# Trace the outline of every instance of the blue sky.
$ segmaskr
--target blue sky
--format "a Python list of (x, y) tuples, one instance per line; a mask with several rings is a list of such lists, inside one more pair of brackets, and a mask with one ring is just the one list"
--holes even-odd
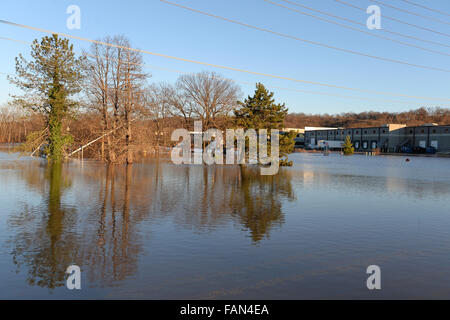
[[(410, 95), (449, 98), (450, 73), (427, 70), (375, 60), (308, 44), (249, 29), (168, 5), (157, 0), (96, 1), (58, 0), (16, 0), (0, 2), (0, 19), (93, 39), (116, 34), (123, 34), (129, 37), (133, 46), (145, 50), (194, 60), (294, 78), (378, 91), (388, 91)], [(262, 0), (171, 0), (183, 5), (257, 26), (326, 44), (379, 56), (430, 66), (450, 69), (450, 56), (439, 55), (394, 43), (333, 25), (277, 7)], [(354, 92), (299, 83), (207, 67), (148, 55), (144, 55), (145, 63), (153, 66), (176, 69), (187, 73), (213, 69), (228, 78), (251, 84), (240, 84), (245, 96), (252, 93), (255, 82), (261, 82), (274, 92), (277, 101), (285, 103), (291, 112), (320, 113), (358, 112), (370, 110), (395, 112), (423, 106), (449, 106), (450, 102), (427, 101)], [(450, 37), (431, 33), (384, 19), (382, 14), (450, 34), (450, 25), (431, 21), (381, 6), (382, 28), (450, 45)], [(311, 7), (365, 23), (368, 14), (340, 4), (333, 0), (291, 0)], [(14, 58), (20, 53), (28, 54), (30, 50), (26, 45), (0, 40), (0, 72), (14, 73)], [(27, 41), (42, 37), (42, 33), (0, 24), (0, 36)], [(81, 30), (68, 30), (66, 26), (66, 8), (73, 4), (80, 6), (82, 15)], [(409, 5), (399, 0), (382, 0), (393, 5), (428, 16), (448, 21), (448, 17)], [(175, 82), (179, 74), (161, 70), (152, 69), (150, 82)], [(7, 102), (9, 94), (18, 92), (6, 79), (4, 75), (0, 74), (0, 103)], [(450, 0), (415, 0), (415, 2), (450, 13)], [(450, 54), (449, 48), (379, 33), (393, 38)], [(334, 94), (373, 98), (369, 101), (286, 90), (274, 87), (313, 91)], [(365, 0), (344, 0), (350, 3), (366, 8), (373, 3)], [(83, 41), (73, 40), (77, 52), (88, 48), (89, 44)], [(391, 100), (396, 101), (379, 101), (374, 99)], [(271, 0), (287, 5), (280, 0)]]

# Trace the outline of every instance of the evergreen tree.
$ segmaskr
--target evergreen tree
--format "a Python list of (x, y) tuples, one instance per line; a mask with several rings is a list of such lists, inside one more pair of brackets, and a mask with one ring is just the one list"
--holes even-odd
[[(251, 129), (259, 130), (260, 129), (267, 129), (270, 138), (270, 130), (273, 129), (282, 130), (288, 111), (284, 104), (276, 104), (273, 97), (274, 93), (267, 90), (262, 83), (256, 83), (256, 89), (253, 96), (249, 96), (244, 102), (239, 102), (240, 108), (234, 112), (235, 114), (235, 125), (246, 130)], [(288, 161), (288, 154), (293, 151), (295, 143), (294, 139), (296, 135), (295, 133), (286, 133), (284, 134), (280, 134), (279, 149), (280, 155), (280, 165), (285, 166), (291, 166), (293, 163)], [(267, 149), (270, 151), (270, 144)]]
[(343, 149), (344, 155), (353, 155), (354, 153), (354, 149), (350, 136), (346, 136), (346, 138), (343, 145)]
[(71, 142), (71, 136), (63, 134), (62, 126), (64, 120), (78, 104), (70, 98), (81, 91), (82, 70), (83, 58), (76, 58), (72, 46), (67, 39), (63, 39), (55, 35), (43, 37), (41, 41), (35, 40), (31, 46), (31, 54), (32, 60), (28, 62), (21, 54), (16, 59), (16, 77), (8, 79), (26, 93), (22, 96), (14, 96), (16, 102), (26, 107), (43, 114), (46, 119), (48, 131), (46, 153), (49, 158), (55, 161), (60, 161), (63, 156), (65, 146)]

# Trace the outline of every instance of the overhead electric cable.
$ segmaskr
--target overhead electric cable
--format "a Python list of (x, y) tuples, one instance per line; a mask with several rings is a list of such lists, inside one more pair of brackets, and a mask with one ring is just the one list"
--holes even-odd
[(446, 56), (450, 56), (450, 54), (448, 53), (426, 48), (413, 44), (397, 40), (392, 38), (386, 37), (370, 31), (363, 30), (334, 21), (316, 16), (308, 13), (285, 6), (285, 5), (268, 0), (262, 0), (268, 3), (272, 4), (299, 14), (309, 16), (315, 19), (327, 22), (345, 28), (358, 32), (366, 34), (370, 36), (379, 38), (403, 45), (430, 52)]
[[(351, 96), (339, 94), (298, 89), (292, 88), (288, 88), (276, 86), (269, 86), (272, 88), (289, 91), (305, 93), (309, 94), (320, 95), (333, 96), (343, 98), (371, 101), (371, 102), (376, 101), (394, 103), (423, 105), (425, 102), (407, 101), (390, 100), (384, 99), (372, 98), (356, 96)], [(152, 69), (157, 69), (174, 73), (181, 74), (187, 74), (186, 72), (174, 69), (145, 64), (146, 63), (140, 63), (124, 61), (121, 60), (122, 63), (129, 64), (137, 65)], [(96, 59), (109, 60), (117, 61), (119, 60), (114, 58), (108, 57), (108, 58), (97, 55), (94, 55), (84, 52), (82, 53), (77, 53), (80, 55), (90, 57)], [(0, 36), (0, 40), (4, 40), (9, 41), (30, 45), (35, 44), (32, 42), (26, 41)], [(231, 79), (229, 80), (239, 84), (243, 84), (253, 86), (253, 83)], [(36, 43), (39, 47), (52, 48), (49, 46), (43, 45)], [(6, 73), (0, 72), (0, 74), (4, 74), (14, 78), (14, 75)], [(67, 51), (67, 50), (60, 49), (60, 50)]]
[[(292, 5), (306, 9), (315, 12), (334, 18), (351, 23), (362, 26), (365, 28), (367, 27), (366, 24), (344, 17), (340, 16), (327, 12), (306, 6), (297, 2), (286, 0), (280, 0)], [(390, 30), (389, 30), (384, 27), (378, 31), (383, 32), (402, 37), (431, 44), (445, 47), (450, 48), (449, 44), (438, 42), (409, 35)]]
[(160, 0), (161, 2), (187, 10), (228, 22), (246, 27), (248, 28), (257, 30), (298, 41), (343, 52), (351, 54), (370, 58), (383, 61), (399, 64), (405, 65), (422, 69), (426, 69), (435, 71), (448, 72), (450, 73), (450, 70), (436, 67), (425, 66), (394, 59), (377, 56), (356, 51), (348, 49), (338, 47), (326, 44), (315, 41), (305, 39), (264, 28), (255, 26), (220, 16), (212, 14), (175, 3), (165, 0)]
[(428, 10), (432, 12), (438, 13), (443, 15), (450, 16), (450, 13), (445, 12), (440, 10), (435, 9), (419, 4), (409, 0), (399, 0), (412, 5), (415, 6)]
[[(444, 36), (449, 37), (450, 37), (450, 34), (438, 31), (407, 22), (401, 20), (393, 17), (388, 16), (384, 14), (383, 13), (383, 18), (394, 21), (398, 23), (404, 24), (415, 28), (430, 32)], [(366, 9), (362, 8), (350, 3), (340, 0), (333, 0), (344, 5), (366, 12)]]
[(101, 45), (108, 46), (141, 53), (165, 58), (179, 61), (186, 62), (222, 69), (249, 74), (295, 82), (328, 87), (352, 91), (364, 92), (373, 94), (405, 97), (415, 99), (450, 101), (448, 98), (440, 98), (419, 96), (415, 96), (390, 92), (356, 88), (333, 84), (299, 79), (278, 75), (264, 73), (215, 64), (167, 55), (128, 47), (97, 40), (66, 34), (59, 32), (34, 27), (15, 23), (3, 20), (0, 20), (0, 23), (50, 34), (54, 34), (69, 38), (92, 43), (96, 43)]
[(430, 17), (417, 13), (407, 10), (400, 8), (384, 2), (377, 0), (371, 0), (372, 2), (391, 8), (395, 10), (419, 17), (425, 19), (436, 22), (445, 24), (450, 25), (450, 23), (446, 21), (441, 20), (433, 17)]

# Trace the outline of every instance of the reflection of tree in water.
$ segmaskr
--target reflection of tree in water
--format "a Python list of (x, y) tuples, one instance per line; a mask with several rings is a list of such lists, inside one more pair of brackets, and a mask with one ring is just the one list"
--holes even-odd
[[(143, 248), (143, 241), (148, 237), (148, 229), (140, 230), (141, 222), (172, 219), (177, 226), (203, 232), (214, 232), (215, 228), (231, 220), (236, 220), (249, 231), (255, 243), (268, 236), (272, 228), (283, 223), (284, 215), (282, 211), (283, 201), (294, 199), (289, 172), (283, 170), (276, 176), (261, 177), (258, 168), (214, 166), (175, 166), (171, 164), (157, 162), (143, 165), (107, 167), (95, 164), (85, 166), (81, 172), (68, 165), (24, 166), (20, 174), (29, 187), (43, 195), (44, 201), (38, 207), (29, 205), (18, 214), (9, 218), (9, 223), (16, 231), (13, 240), (13, 259), (18, 268), (27, 270), (29, 284), (52, 288), (65, 285), (65, 270), (69, 265), (74, 264), (81, 266), (91, 285), (115, 285), (137, 273), (139, 256)], [(69, 174), (72, 181), (71, 185), (63, 178)], [(66, 192), (67, 198), (61, 199)], [(70, 193), (65, 190), (70, 186)]]
[[(157, 205), (153, 205), (155, 210), (172, 215), (177, 225), (190, 229), (203, 232), (213, 233), (217, 227), (227, 223), (231, 218), (236, 220), (249, 231), (254, 242), (258, 242), (269, 235), (271, 229), (276, 225), (280, 226), (284, 221), (283, 202), (295, 199), (289, 170), (283, 169), (276, 176), (261, 176), (259, 168), (255, 167), (223, 166), (190, 166), (180, 167), (168, 166), (163, 170), (165, 184), (161, 183), (155, 191)], [(175, 179), (175, 183), (168, 183), (171, 179)]]
[[(110, 285), (117, 281), (123, 280), (137, 272), (137, 261), (141, 246), (136, 230), (137, 224), (142, 220), (147, 204), (134, 198), (140, 194), (139, 189), (145, 190), (142, 184), (149, 181), (144, 178), (146, 182), (133, 175), (133, 166), (119, 167), (110, 166), (105, 170), (100, 172), (101, 185), (99, 189), (99, 203), (100, 210), (95, 209), (90, 214), (94, 221), (93, 230), (84, 234), (88, 242), (83, 251), (84, 260), (89, 269), (88, 271), (90, 283), (98, 281), (105, 285)], [(133, 207), (140, 207), (136, 211)]]
[(238, 186), (233, 191), (231, 199), (233, 210), (233, 215), (238, 217), (241, 224), (250, 231), (253, 242), (258, 242), (269, 235), (271, 228), (276, 225), (281, 226), (284, 221), (284, 215), (282, 209), (284, 200), (293, 200), (294, 196), (289, 171), (285, 170), (281, 170), (277, 175), (271, 176), (261, 176), (258, 168), (241, 167)]
[[(52, 289), (65, 285), (66, 269), (69, 265), (75, 264), (82, 267), (82, 271), (86, 271), (91, 283), (99, 282), (106, 284), (122, 280), (136, 272), (138, 255), (141, 248), (139, 239), (136, 233), (136, 224), (143, 220), (148, 208), (147, 202), (149, 188), (145, 187), (153, 177), (142, 178), (136, 177), (136, 183), (132, 183), (133, 177), (133, 167), (110, 167), (106, 169), (94, 165), (92, 177), (87, 174), (75, 176), (72, 179), (81, 179), (81, 195), (86, 198), (90, 198), (90, 191), (87, 187), (91, 184), (93, 189), (99, 191), (99, 197), (95, 198), (90, 208), (85, 206), (82, 199), (74, 199), (77, 210), (64, 204), (62, 197), (64, 190), (71, 186), (63, 177), (63, 171), (67, 176), (74, 173), (60, 164), (52, 164), (44, 167), (45, 175), (36, 174), (40, 169), (35, 165), (22, 167), (21, 175), (29, 186), (43, 194), (45, 199), (41, 205), (34, 207), (27, 205), (23, 211), (9, 219), (9, 225), (17, 230), (12, 240), (13, 246), (12, 255), (18, 271), (23, 268), (28, 272), (28, 284)], [(147, 192), (146, 197), (141, 196), (143, 192)], [(48, 184), (48, 188), (41, 187)]]
[[(77, 239), (76, 234), (68, 231), (75, 226), (75, 210), (61, 205), (61, 197), (64, 189), (70, 185), (62, 178), (62, 164), (51, 164), (45, 170), (48, 181), (48, 195), (43, 204), (45, 210), (32, 208), (10, 219), (10, 224), (18, 230), (14, 240), (13, 259), (18, 269), (24, 266), (28, 271), (28, 283), (52, 289), (63, 285), (66, 267), (77, 261)], [(35, 175), (32, 171), (26, 171), (23, 177), (30, 178), (33, 183)], [(31, 173), (28, 177), (26, 172)]]

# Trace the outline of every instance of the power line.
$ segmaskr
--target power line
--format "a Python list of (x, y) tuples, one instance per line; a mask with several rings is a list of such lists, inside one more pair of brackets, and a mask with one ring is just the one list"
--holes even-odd
[(433, 67), (415, 64), (399, 60), (377, 56), (364, 53), (348, 49), (337, 47), (330, 45), (310, 40), (305, 39), (290, 35), (278, 32), (268, 29), (255, 26), (220, 16), (212, 14), (195, 9), (175, 3), (164, 0), (160, 0), (161, 2), (187, 10), (228, 22), (246, 27), (252, 29), (276, 35), (282, 37), (326, 48), (348, 53), (355, 55), (361, 56), (383, 61), (399, 64), (405, 65), (422, 69), (426, 69), (436, 71), (446, 72), (450, 72), (450, 70), (436, 67)]
[[(375, 102), (373, 101), (392, 103), (408, 104), (411, 105), (413, 104), (422, 106), (426, 103), (421, 103), (414, 101), (404, 101), (383, 99), (354, 96), (330, 93), (317, 91), (305, 90), (293, 88), (289, 88), (277, 86), (269, 85), (270, 88), (278, 89), (288, 91), (297, 92), (316, 95), (338, 97), (340, 98), (353, 99), (366, 101)], [(231, 79), (227, 79), (235, 83), (253, 86), (256, 84), (249, 82)], [(180, 74), (186, 74), (188, 73), (172, 69), (165, 68), (161, 68), (161, 70), (172, 72)], [(14, 77), (15, 75), (8, 73), (0, 72), (1, 75), (5, 75), (7, 76)], [(142, 64), (142, 66), (150, 68), (156, 68), (153, 66), (148, 65)], [(444, 107), (448, 107), (449, 105), (445, 105), (439, 104), (439, 106)], [(103, 60), (104, 58), (99, 57)]]
[[(106, 60), (108, 59), (114, 61), (120, 61), (121, 63), (135, 65), (143, 66), (152, 69), (157, 69), (165, 71), (181, 73), (185, 73), (185, 72), (178, 70), (162, 67), (146, 64), (139, 63), (135, 62), (125, 61), (119, 59), (108, 57), (108, 58), (97, 55), (93, 55), (86, 52), (78, 52), (78, 55), (83, 56), (90, 57), (96, 59)], [(10, 41), (28, 45), (36, 45), (40, 47), (53, 49), (53, 47), (27, 41), (11, 38), (0, 36), (0, 40)], [(66, 51), (70, 51), (67, 49), (63, 49), (57, 48), (57, 50)]]
[[(361, 101), (379, 102), (396, 103), (413, 105), (413, 104), (422, 106), (425, 104), (414, 101), (404, 101), (383, 99), (354, 96), (330, 93), (317, 91), (305, 90), (293, 88), (289, 88), (277, 86), (270, 85), (269, 87), (271, 88), (288, 91), (297, 92), (316, 95), (337, 97), (341, 98), (350, 99), (363, 100)], [(254, 86), (254, 83), (243, 81), (236, 80), (232, 79), (228, 79), (231, 81), (236, 83), (245, 85)], [(172, 69), (161, 68), (161, 70), (172, 72), (180, 74), (188, 74), (185, 72), (180, 71)], [(0, 74), (9, 76), (14, 77), (15, 75), (8, 73), (0, 72)], [(142, 66), (150, 68), (156, 68), (153, 66), (148, 65), (142, 64)], [(450, 105), (445, 105), (439, 104), (439, 106), (444, 107), (449, 107)]]
[(437, 13), (441, 13), (439, 14), (450, 16), (450, 14), (442, 11), (425, 6), (414, 2), (409, 0), (399, 0), (412, 5), (415, 6), (431, 11)]
[[(303, 15), (305, 15), (313, 18), (319, 20), (336, 25), (358, 32), (370, 35), (371, 36), (379, 38), (403, 45), (430, 52), (446, 56), (450, 56), (450, 54), (443, 52), (431, 49), (426, 48), (413, 44), (401, 41), (391, 38), (376, 34), (376, 33), (363, 30), (352, 27), (341, 23), (320, 17), (298, 10), (288, 7), (282, 4), (276, 3), (272, 1), (268, 0), (262, 0), (269, 3)], [(289, 2), (288, 0), (284, 2)]]
[[(398, 23), (404, 24), (415, 28), (441, 35), (443, 36), (450, 37), (450, 34), (438, 31), (424, 27), (407, 22), (397, 19), (383, 14), (383, 18), (394, 21)], [(366, 12), (366, 9), (357, 6), (346, 2), (341, 0), (333, 0), (344, 5)]]
[[(323, 95), (342, 98), (347, 98), (373, 102), (374, 101), (393, 103), (410, 104), (412, 102), (394, 100), (390, 100), (373, 98), (362, 97), (356, 96), (352, 96), (337, 94), (320, 92), (316, 91), (312, 91), (299, 89), (290, 88), (275, 86), (270, 86), (270, 88), (273, 88), (283, 90), (298, 92), (310, 94)], [(240, 81), (236, 81), (236, 82), (241, 83), (252, 85), (255, 85), (253, 84)], [(419, 105), (423, 105), (423, 103), (413, 102), (415, 104)], [(446, 105), (439, 105), (442, 106), (448, 106)]]
[(412, 15), (420, 17), (428, 20), (437, 22), (445, 24), (450, 25), (450, 23), (433, 17), (430, 17), (420, 14), (407, 10), (385, 3), (381, 1), (375, 0), (371, 0), (372, 2), (380, 4), (398, 11), (406, 13)]
[[(119, 59), (111, 58), (107, 58), (113, 61), (119, 61), (122, 63), (132, 65), (137, 65), (144, 66), (151, 69), (155, 69), (165, 71), (181, 73), (185, 73), (182, 71), (152, 65), (137, 63), (136, 62), (124, 61)], [(37, 45), (40, 47), (46, 48), (53, 49), (53, 47), (27, 41), (11, 38), (0, 36), (0, 40), (15, 42), (28, 45)], [(94, 55), (84, 52), (79, 52), (78, 54), (82, 56), (90, 57), (95, 59), (99, 59), (106, 60), (106, 58), (98, 55)], [(69, 51), (70, 50), (58, 49), (59, 50), (65, 51)], [(13, 76), (13, 75), (8, 74), (8, 75)]]
[[(410, 105), (415, 104), (422, 107), (425, 103), (411, 102), (407, 101), (389, 100), (383, 99), (362, 97), (356, 96), (352, 96), (337, 94), (323, 92), (306, 90), (291, 88), (282, 87), (270, 85), (269, 88), (272, 88), (282, 90), (297, 92), (309, 94), (319, 95), (323, 95), (342, 98), (350, 99), (354, 99), (373, 102), (374, 101), (393, 103), (408, 104)], [(233, 80), (234, 79), (228, 79), (231, 81), (242, 84), (253, 86), (255, 84), (249, 82)], [(160, 70), (185, 74), (187, 74), (183, 72), (164, 68)], [(9, 76), (13, 77), (15, 75), (3, 72), (0, 72), (0, 74)], [(445, 105), (439, 104), (440, 107), (449, 107), (450, 105)], [(146, 65), (142, 65), (146, 67), (154, 68), (154, 67)], [(2, 39), (4, 38), (0, 37)]]
[[(394, 103), (423, 105), (423, 103), (415, 102), (382, 99), (354, 96), (350, 96), (346, 95), (315, 91), (305, 90), (300, 89), (288, 88), (276, 86), (270, 86), (270, 87), (282, 90), (298, 92), (310, 94), (332, 96), (336, 97), (353, 99), (369, 101), (376, 101)], [(173, 69), (150, 65), (142, 63), (129, 62), (125, 61), (120, 62), (141, 66), (152, 69), (158, 69), (179, 74), (188, 74), (182, 71)], [(48, 48), (52, 48), (51, 46), (47, 46), (36, 43), (0, 36), (0, 40), (3, 40), (15, 42), (28, 45), (32, 45), (35, 44), (41, 47)], [(109, 59), (113, 60), (118, 61), (118, 59), (112, 58), (108, 58), (97, 55), (92, 55), (84, 52), (78, 55), (87, 56), (96, 59), (100, 59), (105, 60)], [(229, 79), (231, 81), (242, 84), (253, 86), (254, 83)], [(14, 78), (14, 75), (6, 73), (0, 72), (0, 74), (4, 74)], [(64, 51), (69, 51), (64, 49), (58, 49)]]
[(340, 89), (352, 91), (356, 91), (380, 95), (396, 96), (417, 99), (427, 100), (450, 101), (448, 98), (442, 98), (418, 96), (413, 96), (404, 94), (356, 88), (333, 84), (299, 79), (283, 76), (258, 72), (226, 66), (204, 62), (157, 53), (139, 49), (132, 48), (115, 44), (109, 43), (103, 41), (95, 40), (48, 30), (40, 28), (19, 24), (3, 20), (0, 20), (0, 23), (22, 28), (50, 34), (56, 34), (64, 37), (111, 47), (120, 48), (122, 49), (141, 53), (165, 58), (179, 61), (192, 63), (206, 66), (216, 68), (255, 75), (301, 83), (321, 86)]
[[(304, 8), (308, 10), (332, 17), (340, 20), (352, 23), (358, 25), (362, 26), (365, 28), (367, 27), (366, 24), (347, 18), (339, 16), (326, 12), (313, 8), (300, 4), (296, 2), (285, 0), (281, 0), (292, 5)], [(384, 28), (376, 31), (379, 31), (389, 33), (394, 35), (419, 41), (435, 45), (437, 45), (445, 47), (450, 48), (450, 45), (421, 38), (401, 33), (389, 30), (388, 30)]]

